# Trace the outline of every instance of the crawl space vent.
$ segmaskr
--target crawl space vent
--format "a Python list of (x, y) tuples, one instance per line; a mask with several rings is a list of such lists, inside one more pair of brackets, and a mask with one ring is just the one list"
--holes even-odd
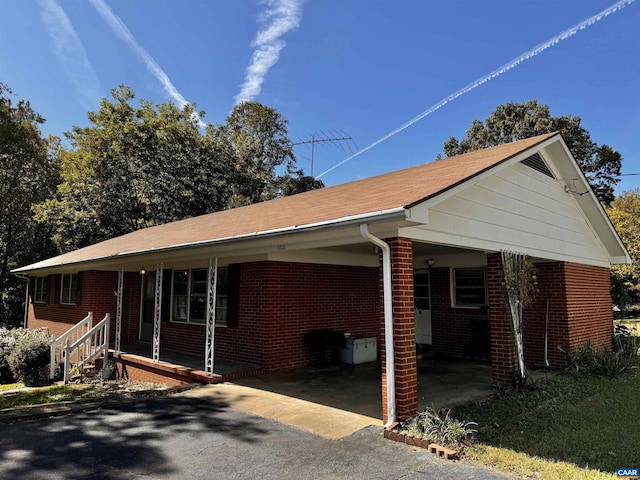
[(545, 162), (539, 153), (536, 153), (521, 161), (521, 163), (555, 180), (554, 174), (550, 171)]

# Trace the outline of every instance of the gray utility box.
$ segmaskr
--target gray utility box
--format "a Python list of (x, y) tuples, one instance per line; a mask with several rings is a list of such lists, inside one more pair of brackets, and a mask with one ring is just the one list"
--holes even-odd
[(370, 337), (368, 338), (346, 338), (346, 344), (341, 351), (341, 362), (349, 364), (358, 364), (376, 361), (377, 357), (377, 341), (376, 337)]

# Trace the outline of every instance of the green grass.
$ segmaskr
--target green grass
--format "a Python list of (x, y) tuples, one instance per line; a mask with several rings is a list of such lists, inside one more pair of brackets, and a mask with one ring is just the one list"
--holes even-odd
[(6, 384), (0, 384), (0, 393), (5, 392), (3, 391), (11, 390), (23, 387), (25, 386), (22, 383), (18, 382), (14, 383)]
[(88, 385), (54, 385), (43, 387), (22, 389), (14, 392), (0, 393), (0, 410), (10, 408), (22, 407), (48, 403), (54, 403), (87, 399), (99, 398), (105, 396), (104, 390), (93, 388)]
[[(617, 468), (636, 468), (640, 466), (640, 378), (626, 375), (615, 379), (592, 377), (578, 378), (566, 375), (558, 375), (540, 384), (538, 390), (522, 395), (506, 393), (493, 400), (460, 408), (455, 413), (458, 418), (471, 420), (479, 423), (477, 444), (468, 451), (468, 457), (509, 473), (521, 476), (531, 475), (533, 471), (538, 472), (535, 478), (617, 478), (613, 474)], [(604, 477), (594, 470), (609, 473)]]

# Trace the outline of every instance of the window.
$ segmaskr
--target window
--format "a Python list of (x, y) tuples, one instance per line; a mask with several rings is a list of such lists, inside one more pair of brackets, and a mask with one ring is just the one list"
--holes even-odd
[(76, 304), (77, 288), (77, 274), (62, 274), (61, 285), (61, 292), (60, 303), (65, 304)]
[(452, 305), (455, 307), (479, 307), (486, 304), (486, 270), (483, 266), (479, 268), (456, 268), (452, 270)]
[[(173, 271), (172, 282), (172, 321), (179, 322), (204, 324), (206, 320), (208, 274), (208, 269), (195, 269)], [(215, 321), (216, 325), (225, 326), (227, 319), (227, 269), (218, 269)]]
[(47, 277), (35, 277), (34, 286), (33, 301), (36, 303), (46, 303), (48, 296), (48, 292)]

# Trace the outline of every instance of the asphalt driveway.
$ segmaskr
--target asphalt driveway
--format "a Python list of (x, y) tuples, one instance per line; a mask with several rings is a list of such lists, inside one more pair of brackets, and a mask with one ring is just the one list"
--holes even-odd
[(58, 417), (39, 419), (0, 426), (0, 479), (7, 479), (201, 479), (324, 479), (501, 479), (506, 478), (491, 471), (439, 459), (426, 452), (382, 439), (379, 427), (368, 427), (340, 440), (331, 440), (264, 418), (251, 415), (222, 403), (193, 398), (169, 397), (125, 404), (117, 408), (107, 408)]

